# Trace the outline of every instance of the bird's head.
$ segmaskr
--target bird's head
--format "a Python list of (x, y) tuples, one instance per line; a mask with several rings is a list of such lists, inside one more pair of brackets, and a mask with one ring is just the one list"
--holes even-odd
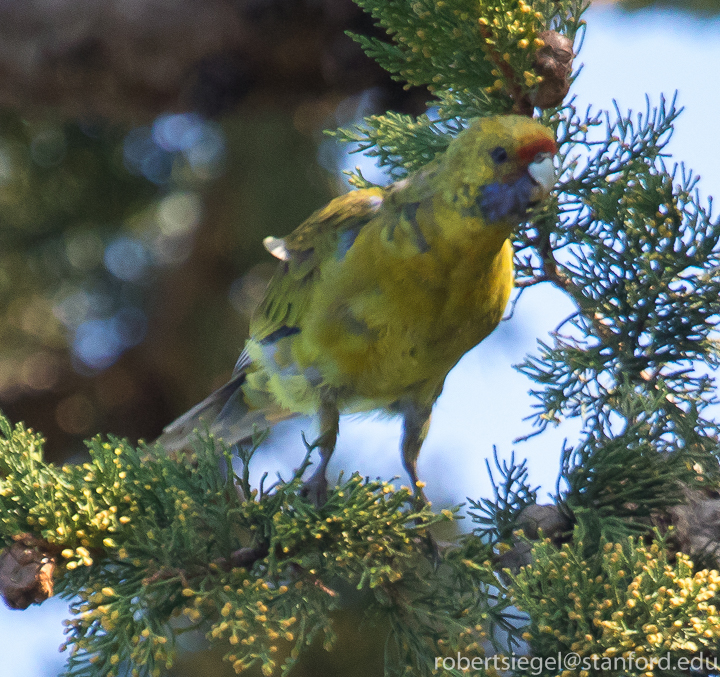
[(451, 143), (447, 152), (448, 174), (454, 199), (463, 202), (460, 207), (475, 213), (488, 223), (500, 222), (512, 225), (523, 219), (528, 209), (546, 197), (556, 183), (553, 161), (557, 148), (552, 132), (538, 122), (524, 116), (509, 115), (477, 119)]

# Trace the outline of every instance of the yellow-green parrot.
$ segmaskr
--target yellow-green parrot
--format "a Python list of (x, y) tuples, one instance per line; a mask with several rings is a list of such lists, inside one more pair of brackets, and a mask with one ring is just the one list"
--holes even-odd
[(298, 414), (320, 415), (321, 463), (304, 487), (317, 503), (324, 500), (326, 489), (325, 471), (337, 438), (340, 413), (380, 410), (403, 417), (402, 458), (419, 500), (424, 498), (416, 467), (419, 451), (428, 429), (432, 409), (449, 371), (465, 353), (482, 341), (500, 322), (513, 286), (513, 252), (509, 237), (529, 209), (548, 195), (554, 184), (553, 156), (557, 149), (552, 131), (525, 116), (509, 115), (476, 119), (451, 142), (444, 153), (407, 178), (387, 186), (352, 191), (331, 201), (284, 238), (266, 238), (265, 246), (281, 263), (251, 321), (250, 335), (229, 382), (166, 428), (158, 441), (167, 451), (186, 447), (194, 430), (209, 432), (230, 445), (250, 438), (255, 427), (263, 428)]

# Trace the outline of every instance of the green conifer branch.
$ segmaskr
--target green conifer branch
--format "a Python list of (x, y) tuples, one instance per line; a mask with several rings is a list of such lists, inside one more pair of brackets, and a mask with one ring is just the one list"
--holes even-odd
[[(534, 58), (542, 43), (538, 36), (543, 31), (552, 28), (573, 41), (583, 23), (581, 17), (588, 4), (571, 0), (527, 4), (522, 0), (501, 0), (493, 5), (469, 0), (436, 1), (426, 0), (357, 0), (357, 4), (370, 13), (392, 38), (392, 42), (350, 34), (366, 52), (398, 80), (413, 86), (425, 86), (437, 99), (427, 104), (435, 108), (433, 116), (424, 114), (416, 118), (394, 114), (368, 117), (355, 128), (327, 132), (343, 141), (357, 144), (356, 150), (378, 158), (379, 167), (387, 167), (392, 178), (397, 179), (420, 168), (441, 152), (469, 118), (510, 112), (521, 97), (533, 97), (543, 79), (535, 71)], [(358, 188), (371, 185), (356, 170), (349, 181)]]
[[(265, 674), (287, 671), (314, 638), (333, 643), (332, 614), (341, 607), (347, 588), (359, 588), (368, 596), (369, 614), (386, 619), (391, 630), (387, 654), (387, 673), (434, 675), (434, 658), (459, 652), (481, 656), (502, 630), (513, 644), (521, 631), (534, 656), (554, 656), (562, 650), (606, 657), (633, 650), (657, 658), (663, 649), (678, 659), (702, 648), (715, 656), (719, 631), (716, 570), (695, 571), (672, 539), (652, 534), (657, 523), (664, 528), (689, 487), (713, 492), (720, 480), (716, 456), (718, 425), (709, 415), (715, 385), (707, 370), (719, 364), (715, 332), (720, 314), (720, 225), (700, 202), (692, 175), (664, 166), (665, 149), (678, 109), (664, 102), (638, 119), (620, 113), (579, 115), (572, 103), (544, 108), (543, 120), (557, 129), (561, 175), (553, 196), (515, 236), (520, 289), (547, 281), (572, 298), (577, 311), (519, 367), (535, 384), (537, 432), (569, 416), (583, 419), (580, 443), (564, 450), (561, 488), (554, 500), (571, 526), (534, 543), (516, 531), (537, 499), (523, 463), (500, 465), (493, 498), (472, 502), (475, 531), (447, 550), (434, 554), (426, 541), (428, 527), (453, 516), (412, 508), (409, 491), (353, 476), (331, 491), (321, 510), (299, 497), (300, 474), (269, 489), (251, 487), (248, 469), (253, 450), (241, 450), (242, 477), (220, 471), (217, 459), (226, 452), (200, 439), (191, 458), (173, 459), (114, 438), (91, 440), (89, 463), (58, 468), (42, 460), (42, 437), (0, 417), (0, 536), (8, 547), (0, 564), (7, 563), (16, 545), (29, 542), (55, 570), (56, 591), (75, 600), (68, 626), (69, 674), (112, 677), (131, 665), (137, 674), (159, 674), (173, 661), (175, 634), (195, 628), (226, 647), (226, 657), (238, 671), (257, 664)], [(430, 89), (433, 112), (416, 118), (394, 114), (367, 118), (360, 127), (336, 131), (399, 178), (434, 159), (471, 117), (504, 113), (531, 105), (542, 83), (535, 68), (541, 31), (552, 29), (574, 41), (583, 24), (584, 2), (500, 0), (492, 5), (469, 0), (356, 0), (388, 31), (393, 43), (354, 36), (397, 80)], [(514, 550), (527, 564), (518, 574), (503, 568)], [(368, 185), (358, 172), (354, 184)]]
[[(564, 112), (567, 121), (559, 127), (563, 168), (557, 201), (546, 206), (531, 229), (520, 233), (518, 245), (520, 286), (549, 281), (571, 297), (578, 310), (552, 334), (552, 343), (539, 342), (539, 356), (530, 356), (518, 368), (538, 385), (531, 391), (539, 401), (533, 418), (539, 432), (567, 417), (582, 417), (585, 428), (574, 473), (590, 472), (592, 462), (607, 470), (607, 459), (618, 454), (617, 467), (632, 468), (650, 453), (675, 455), (676, 461), (661, 472), (658, 467), (629, 475), (628, 487), (648, 501), (629, 500), (626, 490), (612, 493), (614, 516), (622, 518), (629, 503), (646, 514), (661, 484), (676, 481), (675, 490), (666, 484), (660, 494), (667, 507), (678, 499), (682, 469), (700, 465), (705, 483), (717, 482), (716, 439), (719, 425), (707, 417), (707, 408), (716, 401), (714, 383), (706, 370), (718, 364), (713, 332), (718, 322), (720, 283), (717, 279), (720, 226), (695, 193), (696, 180), (681, 168), (668, 171), (662, 158), (679, 110), (663, 101), (659, 108), (633, 120), (630, 116), (604, 119), (605, 133), (601, 140), (588, 141), (589, 130), (604, 123), (589, 112), (581, 119), (571, 104)], [(587, 501), (592, 492), (583, 492), (584, 507), (606, 510)], [(584, 146), (591, 154), (583, 160), (576, 151)]]
[[(717, 613), (717, 592), (720, 576), (717, 571), (696, 571), (688, 556), (680, 553), (673, 559), (667, 557), (667, 543), (660, 538), (647, 545), (630, 537), (623, 543), (604, 542), (596, 554), (587, 557), (581, 540), (557, 548), (546, 542), (537, 543), (533, 550), (533, 566), (522, 571), (513, 579), (512, 592), (530, 619), (524, 637), (531, 647), (533, 656), (548, 658), (573, 652), (586, 661), (585, 666), (577, 665), (577, 671), (584, 670), (591, 674), (640, 674), (641, 670), (623, 670), (612, 658), (634, 656), (640, 666), (643, 659), (649, 660), (652, 671), (662, 659), (665, 674), (678, 673), (674, 668), (682, 657), (688, 661), (704, 650), (707, 660), (716, 653), (716, 638), (720, 632), (720, 618)], [(530, 675), (529, 671), (519, 671), (516, 675)]]
[(494, 448), (494, 462), (500, 477), (497, 482), (487, 459), (486, 466), (493, 489), (494, 499), (483, 498), (477, 501), (468, 498), (471, 510), (467, 512), (476, 526), (472, 535), (482, 543), (492, 545), (509, 541), (516, 527), (518, 517), (527, 506), (535, 504), (537, 499), (537, 488), (533, 489), (528, 483), (528, 474), (527, 461), (523, 460), (520, 464), (515, 464), (515, 453), (512, 454), (510, 461), (500, 461)]
[[(495, 628), (516, 631), (507, 610), (510, 603), (492, 571), (456, 554), (437, 569), (428, 559), (427, 529), (434, 524), (452, 519), (453, 510), (434, 515), (429, 508), (412, 509), (411, 491), (384, 482), (363, 480), (356, 474), (333, 489), (320, 510), (298, 495), (304, 464), (292, 479), (263, 492), (250, 488), (246, 469), (237, 480), (240, 492), (217, 464), (220, 449), (210, 440), (198, 440), (192, 456), (178, 460), (114, 438), (95, 438), (88, 443), (89, 463), (56, 467), (42, 460), (43, 438), (19, 425), (13, 427), (0, 416), (0, 533), (8, 546), (20, 535), (34, 537), (56, 561), (56, 592), (73, 599), (73, 619), (67, 622), (68, 675), (115, 675), (130, 664), (137, 674), (157, 675), (173, 664), (175, 634), (196, 627), (212, 641), (229, 645), (225, 655), (238, 672), (258, 663), (265, 674), (290, 669), (304, 647), (320, 635), (329, 647), (333, 642), (332, 612), (342, 607), (347, 586), (370, 592), (370, 613), (387, 618), (392, 631), (389, 669), (405, 670), (410, 665), (420, 675), (431, 675), (434, 658), (453, 647), (459, 651), (493, 636)], [(244, 450), (245, 469), (253, 450)]]

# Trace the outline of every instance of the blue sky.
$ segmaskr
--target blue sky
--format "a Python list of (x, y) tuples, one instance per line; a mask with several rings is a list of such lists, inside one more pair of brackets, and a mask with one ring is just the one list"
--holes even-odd
[[(483, 463), (495, 444), (501, 456), (508, 456), (514, 447), (518, 457), (527, 457), (533, 483), (542, 485), (541, 497), (554, 488), (562, 439), (575, 440), (579, 427), (570, 422), (531, 441), (513, 446), (512, 439), (531, 430), (522, 419), (530, 413), (531, 401), (527, 394), (528, 382), (512, 368), (572, 310), (561, 294), (537, 287), (524, 294), (512, 320), (503, 323), (493, 335), (466, 356), (448, 378), (446, 388), (436, 406), (431, 430), (420, 458), (419, 473), (428, 482), (427, 493), (436, 504), (461, 503), (467, 495), (476, 499), (491, 492)], [(717, 70), (720, 65), (720, 19), (697, 19), (669, 11), (643, 11), (631, 15), (608, 5), (598, 5), (586, 14), (589, 27), (580, 61), (586, 65), (574, 88), (580, 110), (590, 103), (597, 108), (611, 109), (614, 98), (622, 109), (645, 110), (645, 93), (655, 105), (663, 92), (668, 99), (678, 89), (680, 105), (685, 107), (669, 147), (675, 161), (682, 161), (701, 176), (700, 189), (702, 196), (720, 195), (720, 136), (718, 126)], [(57, 599), (20, 613), (0, 607), (0, 677), (49, 677), (58, 673), (65, 658), (56, 651), (63, 639), (61, 620), (66, 617), (66, 606)], [(331, 474), (344, 468), (372, 476), (401, 476), (399, 483), (406, 483), (399, 456), (400, 423), (358, 417), (342, 419), (338, 448), (331, 465)], [(274, 444), (256, 457), (256, 472), (265, 464), (286, 473), (296, 465), (302, 451), (300, 444), (284, 451)]]

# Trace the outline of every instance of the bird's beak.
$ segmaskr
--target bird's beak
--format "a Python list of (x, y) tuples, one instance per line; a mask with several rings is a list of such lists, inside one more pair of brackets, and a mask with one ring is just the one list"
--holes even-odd
[(528, 172), (533, 182), (533, 190), (531, 196), (531, 201), (537, 201), (541, 200), (547, 196), (555, 185), (556, 179), (555, 170), (553, 164), (553, 155), (549, 152), (539, 152), (528, 166)]

